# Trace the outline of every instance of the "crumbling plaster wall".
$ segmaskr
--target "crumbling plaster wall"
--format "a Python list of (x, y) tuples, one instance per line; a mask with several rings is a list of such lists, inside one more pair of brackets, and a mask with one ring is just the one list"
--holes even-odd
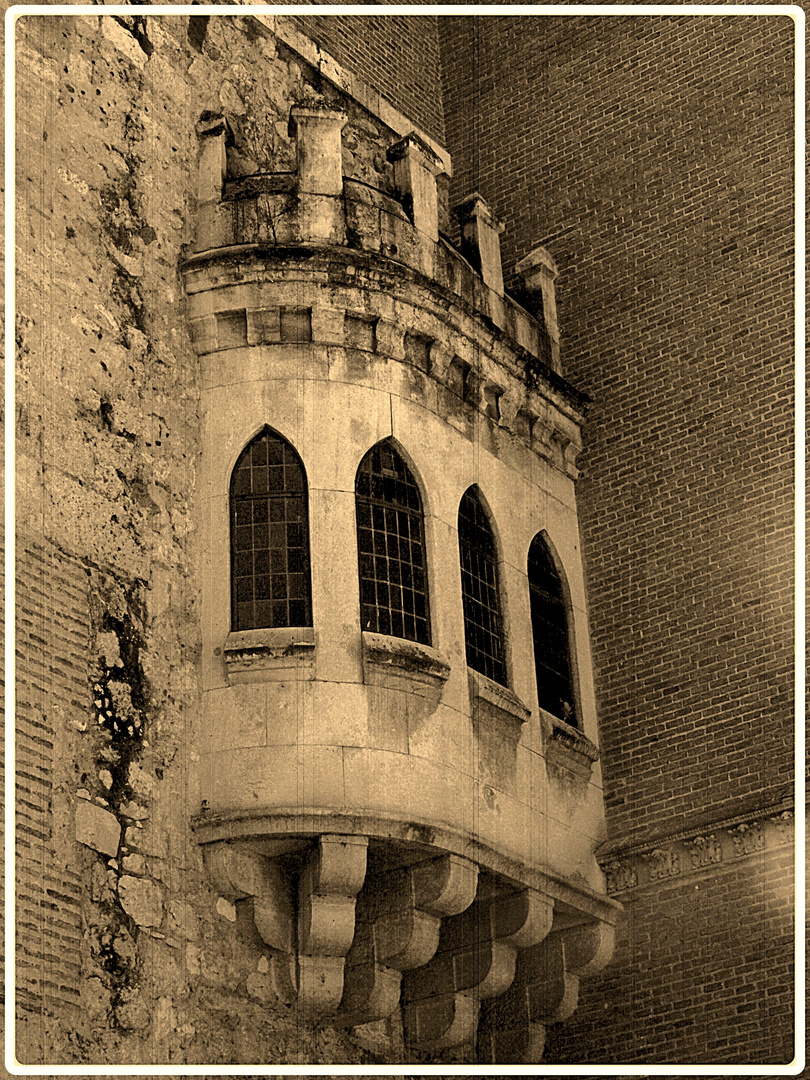
[[(289, 105), (330, 93), (252, 18), (114, 17), (25, 16), (17, 23), (18, 257), (17, 302), (19, 365), (17, 391), (19, 686), (23, 812), (18, 824), (21, 1001), (17, 1053), (23, 1063), (300, 1062), (356, 1063), (375, 1060), (329, 1028), (315, 1033), (271, 995), (261, 943), (249, 936), (239, 911), (209, 889), (187, 818), (199, 805), (197, 766), (198, 552), (196, 545), (199, 394), (197, 362), (186, 337), (178, 265), (191, 238), (197, 120), (204, 111), (226, 111), (236, 132), (229, 165), (234, 175), (295, 167), (287, 129)], [(343, 170), (361, 179), (385, 170), (384, 139), (369, 118), (354, 110)]]

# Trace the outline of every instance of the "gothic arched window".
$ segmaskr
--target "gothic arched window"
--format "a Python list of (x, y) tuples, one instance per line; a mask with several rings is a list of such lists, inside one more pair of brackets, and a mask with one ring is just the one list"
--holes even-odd
[(232, 630), (237, 630), (312, 625), (306, 475), (299, 456), (287, 440), (266, 427), (243, 450), (232, 473), (230, 489)]
[(569, 620), (562, 579), (547, 544), (541, 534), (537, 534), (531, 544), (528, 557), (528, 577), (530, 592), (531, 614), (538, 699), (539, 707), (573, 726), (577, 726), (570, 651)]
[(467, 665), (500, 684), (507, 685), (497, 560), (492, 529), (475, 487), (470, 487), (462, 497), (459, 510), (458, 524)]
[(422, 503), (418, 488), (408, 467), (391, 443), (386, 440), (372, 447), (360, 463), (356, 479), (356, 493), (361, 611), (361, 623), (363, 630), (404, 638), (426, 644), (430, 644), (430, 630)]

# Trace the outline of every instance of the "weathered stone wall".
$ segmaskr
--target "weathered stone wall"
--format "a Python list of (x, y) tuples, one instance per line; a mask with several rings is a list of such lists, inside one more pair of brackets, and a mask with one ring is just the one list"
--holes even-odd
[[(189, 806), (198, 806), (197, 664), (199, 657), (197, 490), (199, 399), (197, 358), (188, 344), (178, 272), (192, 217), (197, 118), (205, 111), (228, 111), (235, 131), (233, 172), (283, 167), (290, 158), (287, 119), (290, 102), (315, 93), (296, 63), (250, 18), (214, 19), (190, 29), (184, 17), (134, 17), (27, 17), (18, 22), (18, 483), (19, 815), (20, 882), (18, 960), (21, 990), (17, 1053), (22, 1062), (356, 1062), (372, 1059), (331, 1030), (316, 1032), (269, 996), (266, 954), (244, 929), (240, 912), (210, 890), (188, 823)], [(348, 147), (346, 172), (362, 177), (373, 164), (375, 133), (367, 126)]]

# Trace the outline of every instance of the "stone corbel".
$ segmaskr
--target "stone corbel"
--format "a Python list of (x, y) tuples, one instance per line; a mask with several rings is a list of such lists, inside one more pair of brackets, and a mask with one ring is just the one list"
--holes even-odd
[(424, 967), (406, 978), (403, 990), (406, 1042), (418, 1050), (432, 1052), (475, 1043), (481, 1000), (504, 995), (513, 981), (519, 951), (537, 946), (552, 928), (553, 903), (529, 888), (506, 896), (493, 899), (479, 899), (464, 912), (443, 922), (438, 949), (433, 959)]
[(504, 230), (504, 225), (490, 210), (483, 198), (476, 191), (455, 208), (454, 212), (460, 223), (463, 254), (481, 274), (483, 282), (501, 298), (504, 294), (504, 288), (500, 246), (500, 236)]
[(314, 660), (315, 636), (313, 627), (288, 628), (284, 627), (231, 632), (225, 641), (224, 652), (229, 684), (286, 680), (308, 680), (314, 678)]
[(464, 911), (474, 901), (479, 867), (460, 856), (445, 855), (397, 871), (383, 873), (369, 880), (358, 902), (355, 940), (348, 954), (343, 999), (335, 1022), (347, 1026), (364, 1024), (390, 1015), (399, 1005), (402, 972), (422, 967), (431, 960), (439, 944), (441, 919)]
[(387, 157), (394, 167), (394, 181), (406, 212), (410, 216), (415, 228), (435, 242), (439, 240), (438, 219), (438, 199), (436, 178), (443, 170), (440, 160), (420, 137), (412, 132), (388, 148)]
[(611, 959), (615, 942), (615, 929), (606, 923), (598, 922), (551, 933), (541, 942), (522, 951), (518, 959), (515, 979), (508, 992), (499, 998), (485, 1003), (481, 1020), (478, 1041), (478, 1059), (480, 1064), (538, 1064), (542, 1056), (547, 1025), (564, 1020), (572, 1015), (577, 1005), (580, 978), (601, 970)]
[(272, 979), (279, 999), (296, 1004), (301, 1012), (314, 1018), (335, 1014), (342, 998), (345, 958), (354, 937), (356, 898), (365, 878), (367, 841), (365, 837), (322, 835), (297, 873), (243, 846), (222, 841), (204, 847), (205, 866), (216, 889), (231, 901), (250, 900), (256, 929), (270, 951)]
[(362, 636), (363, 646), (364, 680), (366, 684), (405, 689), (429, 697), (439, 694), (450, 673), (450, 665), (440, 651), (421, 643), (397, 637), (364, 631)]
[(586, 780), (590, 777), (593, 764), (599, 759), (600, 753), (598, 746), (585, 736), (583, 732), (561, 719), (541, 710), (541, 719), (545, 748), (546, 765), (565, 769)]

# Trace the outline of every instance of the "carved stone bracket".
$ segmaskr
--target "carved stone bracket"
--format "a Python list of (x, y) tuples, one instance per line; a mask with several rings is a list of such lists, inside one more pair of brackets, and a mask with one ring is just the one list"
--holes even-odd
[(601, 970), (611, 958), (615, 942), (615, 929), (602, 921), (551, 933), (542, 941), (522, 951), (518, 958), (515, 978), (507, 994), (484, 1005), (478, 1040), (478, 1062), (484, 1064), (537, 1064), (542, 1056), (547, 1025), (570, 1017), (577, 1006), (580, 978)]
[(422, 722), (435, 711), (439, 704), (451, 668), (441, 653), (430, 647), (410, 640), (364, 631), (362, 636), (364, 681), (370, 689), (370, 703), (381, 715), (391, 710), (391, 696), (387, 691), (399, 691), (408, 698), (410, 713), (414, 722)]
[(348, 954), (343, 998), (336, 1022), (350, 1027), (389, 1016), (399, 1004), (402, 972), (422, 967), (432, 959), (439, 944), (441, 919), (464, 911), (474, 900), (479, 870), (475, 864), (457, 856), (443, 856), (370, 878), (358, 903), (355, 940)]
[(546, 764), (562, 768), (587, 780), (590, 776), (593, 764), (598, 760), (600, 753), (598, 746), (589, 739), (578, 729), (547, 712), (541, 710), (541, 718), (544, 737)]
[(483, 722), (497, 724), (502, 732), (516, 742), (519, 740), (523, 725), (529, 718), (531, 713), (527, 706), (513, 692), (469, 667), (468, 671), (471, 711), (476, 724)]
[(250, 899), (256, 929), (271, 951), (273, 983), (280, 1000), (294, 1002), (304, 1014), (321, 1017), (336, 1012), (342, 997), (345, 960), (355, 932), (355, 901), (365, 879), (367, 838), (323, 835), (317, 841), (302, 865), (292, 869), (243, 847), (225, 842), (209, 845), (204, 850), (205, 863), (212, 881), (221, 894), (234, 901)]
[(403, 990), (404, 1018), (407, 1042), (416, 1049), (433, 1052), (475, 1042), (481, 1000), (504, 994), (512, 983), (519, 951), (536, 945), (544, 939), (551, 927), (553, 904), (549, 899), (532, 890), (527, 889), (491, 899), (479, 898), (465, 912), (444, 921), (436, 954), (426, 966), (406, 978)]

